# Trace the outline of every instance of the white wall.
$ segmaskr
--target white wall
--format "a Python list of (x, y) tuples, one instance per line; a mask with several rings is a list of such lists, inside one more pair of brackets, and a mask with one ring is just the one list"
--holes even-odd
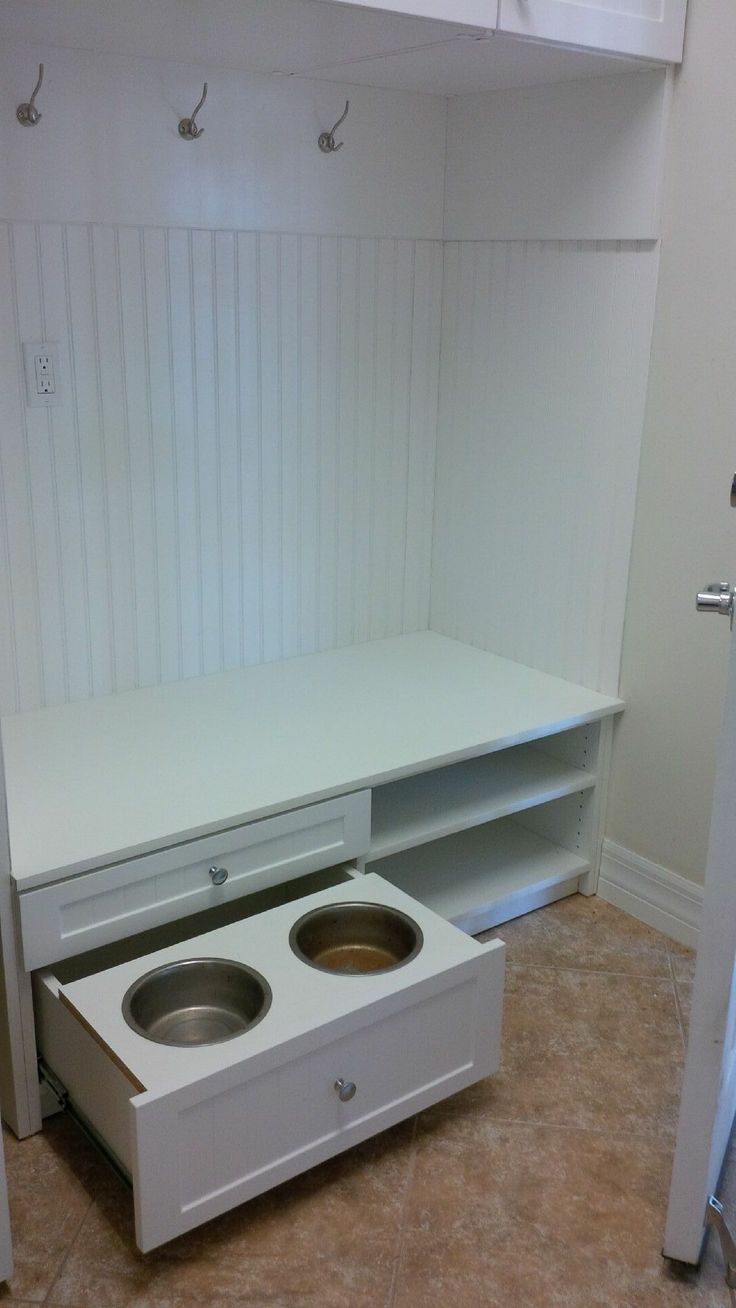
[[(441, 238), (445, 127), (445, 101), (438, 97), (245, 73), (210, 66), (56, 48), (3, 40), (0, 55), (0, 219), (112, 223), (407, 238)], [(46, 71), (38, 103), (44, 118), (36, 128), (23, 128), (14, 120), (17, 103), (29, 99), (42, 60)], [(349, 96), (352, 110), (343, 130), (344, 148), (329, 158), (317, 149), (317, 136), (339, 117)], [(178, 138), (178, 120), (194, 110), (206, 79), (210, 90), (199, 120), (205, 136), (191, 143)]]
[(667, 160), (661, 266), (624, 644), (621, 690), (629, 706), (617, 735), (607, 827), (609, 837), (626, 849), (693, 880), (702, 882), (726, 670), (728, 623), (695, 613), (694, 594), (715, 578), (736, 581), (736, 512), (728, 506), (728, 492), (736, 461), (736, 364), (736, 264), (732, 256), (736, 195), (733, 124), (736, 119), (736, 80), (733, 73), (733, 51), (736, 46), (736, 10), (729, 0), (713, 0), (708, 5), (690, 4), (683, 69), (677, 74)]
[(449, 106), (445, 233), (445, 283), (431, 615), (432, 628), (557, 675), (612, 694), (617, 692), (627, 575), (657, 273), (661, 142), (667, 101), (665, 73), (657, 72), (462, 98)]
[[(0, 219), (0, 272), (0, 393), (2, 397), (0, 576), (0, 708), (11, 711), (422, 628), (427, 625), (442, 266), (441, 229), (446, 104), (432, 97), (354, 89), (345, 148), (329, 159), (317, 151), (316, 136), (344, 105), (344, 88), (219, 71), (210, 81), (202, 140), (183, 143), (176, 132), (178, 116), (192, 109), (207, 68), (17, 45), (0, 55)], [(65, 403), (47, 412), (25, 406), (19, 342), (43, 339), (61, 342)], [(29, 94), (28, 73), (41, 57), (47, 65), (40, 126), (25, 130), (14, 121), (15, 103)]]
[(463, 96), (449, 102), (445, 237), (451, 240), (653, 240), (659, 235), (661, 151), (666, 102), (666, 75), (662, 70)]

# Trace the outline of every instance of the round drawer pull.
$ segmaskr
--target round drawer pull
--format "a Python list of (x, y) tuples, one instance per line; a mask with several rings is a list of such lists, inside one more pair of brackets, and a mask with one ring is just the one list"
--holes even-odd
[(339, 1097), (342, 1102), (348, 1102), (356, 1095), (356, 1087), (355, 1083), (339, 1078), (334, 1082), (334, 1087), (337, 1092)]
[(226, 868), (214, 865), (209, 868), (209, 875), (214, 885), (221, 886), (227, 879), (229, 874)]

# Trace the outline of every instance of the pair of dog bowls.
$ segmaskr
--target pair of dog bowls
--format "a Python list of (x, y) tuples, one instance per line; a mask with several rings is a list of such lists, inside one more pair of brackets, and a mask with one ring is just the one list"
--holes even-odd
[[(122, 1008), (125, 1021), (136, 1033), (159, 1044), (182, 1047), (195, 1047), (224, 1042), (250, 1030), (265, 1017), (272, 1003), (272, 990), (263, 976), (243, 963), (219, 958), (194, 958), (163, 965), (138, 978), (124, 995)], [(409, 963), (421, 950), (424, 938), (418, 924), (399, 910), (372, 903), (353, 902), (317, 908), (301, 917), (290, 930), (289, 943), (294, 954), (307, 965), (339, 976), (358, 977), (392, 971)]]

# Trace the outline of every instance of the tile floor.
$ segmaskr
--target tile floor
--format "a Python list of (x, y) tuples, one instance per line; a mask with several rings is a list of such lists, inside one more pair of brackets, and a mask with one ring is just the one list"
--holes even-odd
[[(69, 1122), (57, 1117), (30, 1141), (6, 1140), (16, 1265), (13, 1284), (0, 1290), (0, 1304), (46, 1304), (80, 1308), (436, 1308), (731, 1308), (718, 1250), (712, 1243), (699, 1275), (677, 1276), (659, 1256), (684, 1049), (683, 1033), (693, 969), (693, 955), (602, 902), (577, 896), (506, 925), (498, 932), (509, 944), (502, 1073), (150, 1255), (142, 1256), (133, 1244), (130, 1197)], [(730, 1196), (736, 1202), (736, 1161)]]

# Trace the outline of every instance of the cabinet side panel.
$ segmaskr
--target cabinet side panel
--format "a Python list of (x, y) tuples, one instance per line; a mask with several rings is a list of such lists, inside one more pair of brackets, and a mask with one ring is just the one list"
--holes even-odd
[(446, 249), (441, 388), (430, 627), (438, 632), (600, 691), (616, 694), (658, 262), (658, 247), (648, 242), (469, 241), (448, 243)]

